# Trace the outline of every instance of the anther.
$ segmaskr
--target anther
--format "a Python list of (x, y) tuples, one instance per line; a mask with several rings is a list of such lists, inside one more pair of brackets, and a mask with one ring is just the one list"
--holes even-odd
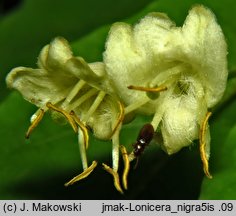
[(135, 86), (131, 85), (127, 87), (128, 89), (135, 90), (143, 91), (148, 92), (159, 92), (167, 90), (167, 87), (165, 86), (161, 86), (154, 88), (147, 87), (137, 86)]
[(128, 189), (128, 186), (127, 179), (130, 167), (130, 164), (128, 155), (127, 151), (125, 147), (121, 145), (120, 148), (121, 151), (124, 164), (124, 169), (123, 173), (122, 180), (123, 185), (126, 190)]
[(45, 113), (43, 109), (40, 109), (38, 114), (36, 114), (36, 116), (32, 122), (26, 133), (25, 137), (28, 139), (30, 136), (30, 135), (32, 132), (37, 126), (42, 119), (44, 115), (44, 113)]
[(71, 180), (63, 185), (68, 186), (74, 184), (76, 182), (81, 180), (85, 178), (94, 170), (97, 165), (97, 161), (93, 161), (91, 165), (92, 166), (90, 166), (80, 174), (71, 179)]
[(112, 137), (121, 123), (123, 122), (125, 114), (124, 116), (124, 114), (125, 112), (123, 104), (119, 101), (118, 102), (119, 110), (120, 110), (118, 118), (116, 123), (115, 124), (115, 125), (110, 136), (110, 138)]
[(84, 144), (87, 150), (89, 143), (89, 138), (88, 131), (86, 127), (78, 117), (79, 116), (75, 115), (74, 111), (72, 111), (71, 110), (70, 115), (79, 126), (83, 133), (84, 140)]
[(200, 154), (203, 165), (203, 169), (206, 176), (211, 179), (212, 177), (210, 173), (209, 172), (209, 168), (208, 159), (206, 155), (206, 142), (205, 137), (206, 135), (207, 125), (209, 118), (210, 117), (212, 113), (211, 112), (207, 112), (206, 116), (201, 126), (200, 131), (200, 138), (199, 136), (200, 144)]
[(103, 163), (102, 165), (103, 165), (104, 170), (105, 170), (113, 176), (114, 181), (114, 185), (117, 190), (122, 194), (123, 194), (123, 191), (120, 185), (119, 176), (117, 172), (107, 165)]
[(62, 109), (55, 106), (49, 102), (46, 104), (47, 107), (55, 111), (60, 113), (65, 116), (66, 120), (67, 119), (75, 133), (79, 132), (78, 131), (78, 128), (74, 120), (70, 115), (70, 114), (65, 111)]

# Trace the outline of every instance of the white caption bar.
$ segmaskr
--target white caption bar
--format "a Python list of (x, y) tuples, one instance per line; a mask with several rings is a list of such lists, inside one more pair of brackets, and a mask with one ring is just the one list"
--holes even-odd
[(28, 216), (34, 215), (45, 216), (49, 215), (62, 216), (66, 215), (69, 216), (106, 215), (112, 216), (113, 215), (122, 215), (126, 216), (135, 215), (156, 215), (160, 216), (173, 215), (204, 215), (208, 216), (213, 215), (224, 215), (231, 216), (236, 215), (236, 200), (220, 200), (216, 201), (206, 200), (207, 201), (194, 200), (190, 201), (182, 200), (171, 201), (167, 200), (122, 200), (74, 200), (40, 200), (31, 201), (27, 200), (25, 201), (19, 200), (0, 200), (0, 215), (13, 215), (22, 216), (20, 215)]

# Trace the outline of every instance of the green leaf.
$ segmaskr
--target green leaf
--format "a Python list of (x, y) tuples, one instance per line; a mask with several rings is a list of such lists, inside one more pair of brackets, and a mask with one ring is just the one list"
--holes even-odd
[(235, 146), (236, 140), (236, 118), (235, 114), (236, 106), (236, 100), (224, 109), (222, 113), (218, 114), (211, 125), (212, 146), (210, 164), (212, 170), (213, 178), (212, 180), (204, 179), (201, 191), (200, 199), (236, 199), (236, 195), (235, 193), (236, 187), (235, 182), (236, 176), (235, 172), (236, 166), (236, 150)]
[(37, 60), (38, 53), (44, 45), (48, 44), (51, 40), (57, 36), (63, 36), (69, 41), (77, 39), (94, 29), (104, 24), (113, 22), (116, 20), (122, 19), (127, 16), (144, 7), (151, 0), (141, 0), (137, 1), (133, 0), (122, 0), (118, 1), (102, 0), (98, 1), (90, 0), (85, 1), (81, 0), (74, 1), (74, 0), (59, 1), (55, 0), (24, 0), (22, 4), (7, 16), (1, 18), (0, 23), (0, 61), (1, 65), (0, 82), (0, 97), (1, 99), (8, 93), (5, 87), (5, 76), (13, 67), (20, 66), (25, 66), (34, 67)]

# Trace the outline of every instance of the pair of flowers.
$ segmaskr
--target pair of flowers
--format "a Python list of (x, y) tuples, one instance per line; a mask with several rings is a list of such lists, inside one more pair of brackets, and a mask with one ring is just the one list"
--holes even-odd
[[(115, 187), (118, 191), (123, 192), (119, 179), (118, 170), (120, 145), (119, 140), (119, 133), (123, 122), (140, 113), (153, 116), (151, 123), (155, 131), (160, 130), (163, 140), (161, 147), (169, 154), (177, 153), (182, 147), (191, 145), (192, 141), (199, 138), (200, 142), (200, 152), (205, 174), (211, 178), (208, 168), (208, 162), (210, 154), (210, 135), (208, 125), (208, 119), (210, 115), (209, 109), (218, 103), (224, 92), (228, 75), (227, 66), (227, 48), (222, 30), (216, 21), (214, 14), (208, 9), (201, 5), (197, 5), (191, 9), (182, 27), (176, 27), (175, 23), (169, 19), (167, 15), (162, 13), (151, 13), (146, 16), (137, 24), (133, 27), (125, 23), (115, 23), (111, 28), (106, 44), (103, 62), (86, 63), (82, 57), (74, 57), (67, 41), (61, 37), (56, 38), (42, 49), (38, 59), (38, 69), (19, 67), (12, 70), (8, 75), (6, 79), (8, 87), (17, 89), (25, 99), (39, 107), (39, 109), (31, 118), (32, 123), (28, 131), (27, 136), (32, 132), (48, 109), (54, 111), (52, 117), (57, 120), (64, 121), (64, 116), (78, 135), (81, 157), (84, 171), (65, 185), (69, 185), (89, 175), (98, 164), (95, 160), (89, 167), (85, 151), (88, 147), (89, 139), (87, 128), (91, 129), (96, 138), (106, 140), (112, 139), (112, 155), (113, 163), (112, 168), (103, 163), (104, 169), (113, 175)], [(123, 176), (123, 186), (127, 190), (127, 178), (129, 167), (129, 161), (133, 159), (122, 145), (121, 150), (125, 165)]]

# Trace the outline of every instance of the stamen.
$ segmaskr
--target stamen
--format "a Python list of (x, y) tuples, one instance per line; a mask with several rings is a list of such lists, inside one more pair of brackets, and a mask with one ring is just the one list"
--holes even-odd
[(114, 185), (117, 190), (122, 194), (123, 194), (123, 191), (120, 185), (119, 176), (117, 172), (117, 171), (114, 170), (107, 165), (103, 163), (102, 165), (103, 165), (104, 170), (105, 170), (113, 176), (114, 180)]
[(66, 183), (63, 185), (68, 186), (74, 184), (76, 182), (81, 180), (85, 178), (94, 170), (97, 165), (97, 162), (95, 161), (93, 161), (91, 165), (92, 166), (90, 166), (80, 174), (76, 176)]
[(206, 116), (201, 126), (200, 131), (200, 138), (199, 136), (200, 144), (200, 154), (203, 165), (203, 169), (206, 176), (211, 179), (212, 177), (210, 173), (209, 172), (209, 167), (208, 160), (206, 154), (205, 147), (206, 149), (206, 142), (205, 138), (207, 126), (208, 120), (212, 113), (211, 112), (207, 112)]
[(82, 131), (80, 127), (78, 130), (78, 141), (80, 154), (83, 168), (83, 170), (86, 170), (88, 167), (87, 157), (86, 153), (86, 149), (84, 141), (84, 136)]
[(168, 82), (172, 82), (172, 80), (176, 80), (176, 76), (178, 76), (182, 71), (182, 73), (188, 69), (188, 68), (187, 64), (183, 63), (179, 63), (178, 65), (171, 68), (165, 70), (160, 73), (154, 78), (150, 84), (151, 87), (153, 87), (158, 84), (157, 83), (161, 84), (167, 81), (168, 79)]
[(125, 111), (124, 113), (124, 108), (123, 104), (119, 101), (118, 102), (120, 112), (116, 123), (115, 124), (115, 125), (110, 136), (111, 138), (113, 136), (119, 126), (122, 122), (124, 118), (125, 114), (124, 115)]
[(144, 97), (146, 98), (142, 98), (142, 99), (137, 101), (126, 107), (125, 108), (124, 114), (126, 115), (131, 112), (139, 108), (151, 100), (149, 97)]
[(156, 130), (162, 119), (163, 114), (164, 110), (163, 109), (159, 109), (159, 111), (155, 113), (151, 123), (152, 127), (153, 125), (154, 130)]
[(70, 114), (78, 125), (79, 125), (78, 134), (78, 141), (79, 147), (81, 158), (83, 168), (85, 171), (88, 167), (87, 159), (86, 150), (88, 147), (89, 142), (89, 138), (88, 131), (86, 127), (75, 114), (74, 111), (71, 111)]
[(91, 106), (83, 119), (83, 121), (87, 122), (87, 121), (89, 118), (95, 111), (101, 103), (103, 100), (106, 94), (104, 91), (100, 91), (94, 102)]
[(78, 116), (75, 115), (74, 111), (71, 111), (70, 114), (75, 122), (77, 123), (82, 131), (84, 139), (84, 144), (87, 150), (89, 143), (89, 138), (88, 131), (86, 127), (78, 117)]
[(98, 90), (94, 88), (90, 89), (87, 93), (82, 96), (77, 100), (69, 106), (68, 107), (69, 110), (73, 110), (75, 108), (80, 106), (81, 104), (94, 95), (98, 92)]
[(62, 105), (62, 107), (66, 107), (78, 93), (86, 83), (84, 80), (79, 80), (79, 81), (71, 91), (65, 100)]
[(167, 87), (165, 86), (161, 86), (154, 88), (147, 87), (137, 86), (135, 86), (131, 85), (127, 87), (128, 89), (135, 90), (143, 91), (148, 92), (159, 92), (167, 90)]
[(124, 169), (122, 179), (123, 185), (126, 190), (128, 189), (128, 186), (127, 179), (130, 167), (130, 164), (128, 155), (127, 151), (125, 147), (121, 145), (120, 148), (121, 151), (124, 164)]
[(70, 114), (65, 111), (64, 110), (53, 105), (49, 102), (46, 104), (47, 107), (51, 109), (64, 115), (70, 124), (76, 134), (78, 132), (78, 128), (74, 120), (70, 115)]
[(119, 135), (121, 127), (121, 125), (119, 125), (119, 126), (115, 133), (112, 137), (112, 164), (113, 162), (112, 166), (114, 171), (118, 171), (119, 163), (119, 143), (120, 145), (119, 140)]
[(30, 135), (32, 132), (37, 126), (42, 119), (44, 115), (44, 113), (45, 113), (43, 109), (39, 109), (38, 111), (40, 112), (35, 114), (36, 116), (31, 123), (31, 124), (26, 133), (25, 137), (28, 139), (30, 136)]

